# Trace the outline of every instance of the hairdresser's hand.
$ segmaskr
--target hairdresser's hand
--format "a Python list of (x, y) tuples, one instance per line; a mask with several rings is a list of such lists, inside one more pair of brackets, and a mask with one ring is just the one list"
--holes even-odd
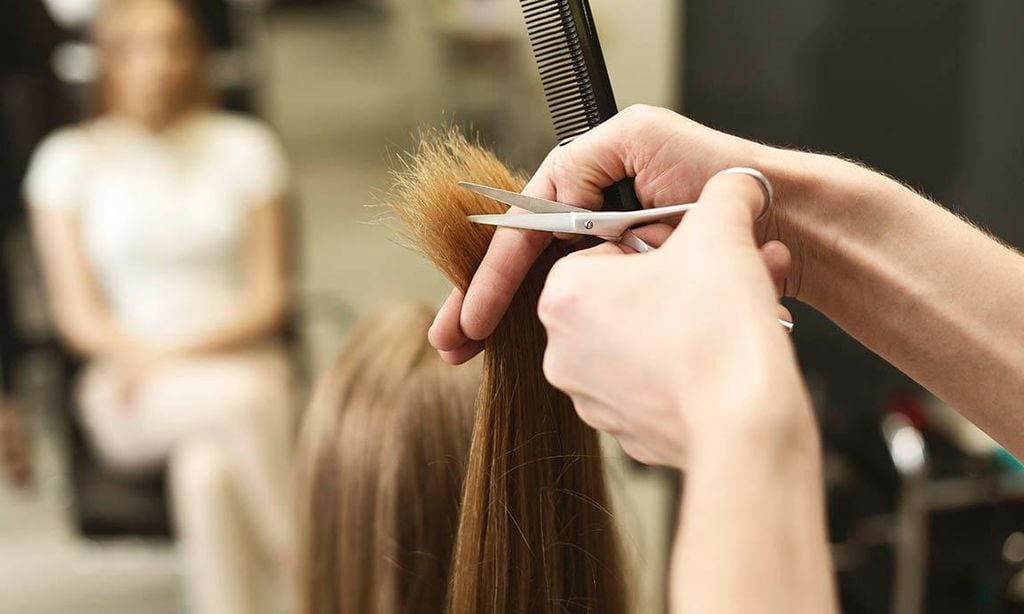
[[(539, 314), (549, 334), (544, 369), (550, 382), (571, 396), (583, 421), (618, 438), (627, 453), (645, 463), (680, 466), (705, 450), (717, 451), (761, 443), (791, 447), (794, 437), (813, 438), (813, 418), (789, 338), (775, 318), (779, 316), (772, 276), (784, 277), (786, 268), (770, 271), (754, 239), (754, 221), (764, 203), (757, 180), (743, 175), (717, 175), (703, 188), (698, 207), (686, 215), (661, 249), (648, 255), (627, 254), (616, 244), (607, 244), (566, 257), (553, 267), (540, 300)], [(787, 258), (786, 250), (776, 243), (780, 261)]]
[[(523, 193), (597, 209), (603, 202), (603, 189), (625, 177), (634, 177), (638, 197), (648, 208), (694, 201), (709, 178), (725, 168), (739, 166), (760, 167), (759, 161), (769, 148), (715, 131), (667, 110), (637, 105), (625, 110), (616, 117), (564, 147), (555, 148), (526, 187)], [(482, 340), (491, 334), (507, 308), (513, 295), (536, 258), (552, 239), (549, 233), (498, 228), (492, 243), (465, 296), (458, 290), (453, 291), (439, 312), (429, 334), (430, 341), (448, 362), (460, 364), (482, 350)], [(761, 228), (774, 227), (769, 219)]]

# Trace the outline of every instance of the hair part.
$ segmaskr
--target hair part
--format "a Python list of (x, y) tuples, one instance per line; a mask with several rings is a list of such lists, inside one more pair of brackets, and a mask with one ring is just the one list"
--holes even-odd
[[(626, 609), (619, 545), (610, 512), (597, 434), (577, 418), (570, 399), (548, 384), (541, 368), (546, 336), (535, 309), (548, 270), (565, 249), (556, 241), (538, 260), (513, 299), (510, 308), (485, 346), (483, 383), (477, 406), (452, 572), (448, 611), (453, 614), (566, 613), (622, 614)], [(494, 228), (468, 222), (468, 214), (503, 212), (502, 205), (457, 186), (458, 181), (471, 181), (513, 191), (521, 191), (527, 177), (508, 170), (494, 155), (466, 139), (458, 130), (452, 128), (423, 132), (415, 151), (403, 158), (404, 167), (397, 172), (390, 206), (404, 223), (407, 235), (459, 289), (466, 290), (490, 243)]]

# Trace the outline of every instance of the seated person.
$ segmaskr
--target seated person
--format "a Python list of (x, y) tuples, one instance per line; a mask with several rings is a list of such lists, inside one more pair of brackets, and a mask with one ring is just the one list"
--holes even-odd
[(93, 31), (104, 61), (94, 92), (95, 117), (47, 137), (34, 156), (25, 186), (37, 248), (56, 326), (64, 342), (86, 362), (77, 390), (78, 407), (91, 444), (109, 467), (127, 473), (146, 473), (169, 463), (174, 516), (182, 542), (192, 611), (222, 614), (258, 612), (253, 564), (267, 561), (278, 572), (292, 556), (287, 492), (292, 434), (289, 369), (279, 340), (289, 297), (283, 206), (287, 177), (286, 163), (274, 136), (259, 122), (211, 110), (206, 81), (206, 52), (193, 14), (182, 0), (108, 0), (101, 5)]
[(413, 304), (389, 307), (356, 327), (344, 351), (318, 384), (302, 430), (299, 451), (300, 554), (298, 563), (301, 612), (308, 614), (343, 612), (390, 612), (436, 614), (445, 611), (451, 554), (458, 523), (459, 505), (481, 372), (478, 361), (456, 368), (446, 366), (425, 340), (433, 316), (428, 308)]

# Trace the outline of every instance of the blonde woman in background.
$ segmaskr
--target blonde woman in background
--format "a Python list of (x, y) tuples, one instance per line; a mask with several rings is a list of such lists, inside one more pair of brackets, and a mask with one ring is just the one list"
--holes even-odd
[(278, 573), (293, 556), (287, 492), (292, 425), (288, 368), (278, 341), (289, 295), (282, 203), (287, 177), (286, 163), (273, 135), (258, 122), (210, 110), (205, 80), (206, 53), (193, 13), (182, 0), (109, 0), (102, 3), (94, 27), (104, 66), (95, 91), (96, 115), (92, 120), (49, 136), (36, 153), (25, 184), (36, 240), (57, 329), (66, 343), (88, 360), (77, 391), (82, 419), (95, 449), (109, 466), (128, 473), (147, 472), (169, 462), (174, 515), (183, 546), (189, 598), (194, 611), (221, 614), (256, 612), (262, 601), (255, 592), (254, 567), (263, 561)]

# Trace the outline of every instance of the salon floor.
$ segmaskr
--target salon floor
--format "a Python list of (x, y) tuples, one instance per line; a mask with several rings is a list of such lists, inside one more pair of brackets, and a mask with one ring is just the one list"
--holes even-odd
[[(346, 328), (356, 318), (389, 299), (415, 297), (437, 304), (447, 287), (442, 278), (414, 254), (396, 243), (385, 225), (370, 223), (379, 214), (369, 206), (380, 200), (380, 190), (386, 188), (389, 157), (407, 145), (410, 131), (423, 114), (409, 111), (419, 103), (411, 97), (408, 58), (419, 55), (408, 43), (396, 44), (395, 27), (370, 15), (323, 8), (279, 12), (270, 19), (269, 59), (264, 109), (281, 135), (294, 165), (301, 241), (301, 296), (313, 367), (321, 366), (341, 343)], [(0, 479), (0, 614), (71, 612), (90, 614), (131, 612), (174, 613), (183, 611), (177, 555), (172, 545), (137, 541), (89, 543), (74, 535), (69, 521), (65, 479), (51, 412), (33, 411), (36, 486), (28, 492), (16, 492)], [(637, 509), (666, 509), (665, 490), (659, 479), (639, 480), (628, 495)], [(628, 541), (649, 552), (667, 548), (663, 517), (654, 516), (653, 531), (638, 532)], [(25, 397), (30, 404), (45, 406), (45, 383), (30, 365)], [(639, 589), (657, 596), (657, 572), (642, 574), (651, 587)]]

